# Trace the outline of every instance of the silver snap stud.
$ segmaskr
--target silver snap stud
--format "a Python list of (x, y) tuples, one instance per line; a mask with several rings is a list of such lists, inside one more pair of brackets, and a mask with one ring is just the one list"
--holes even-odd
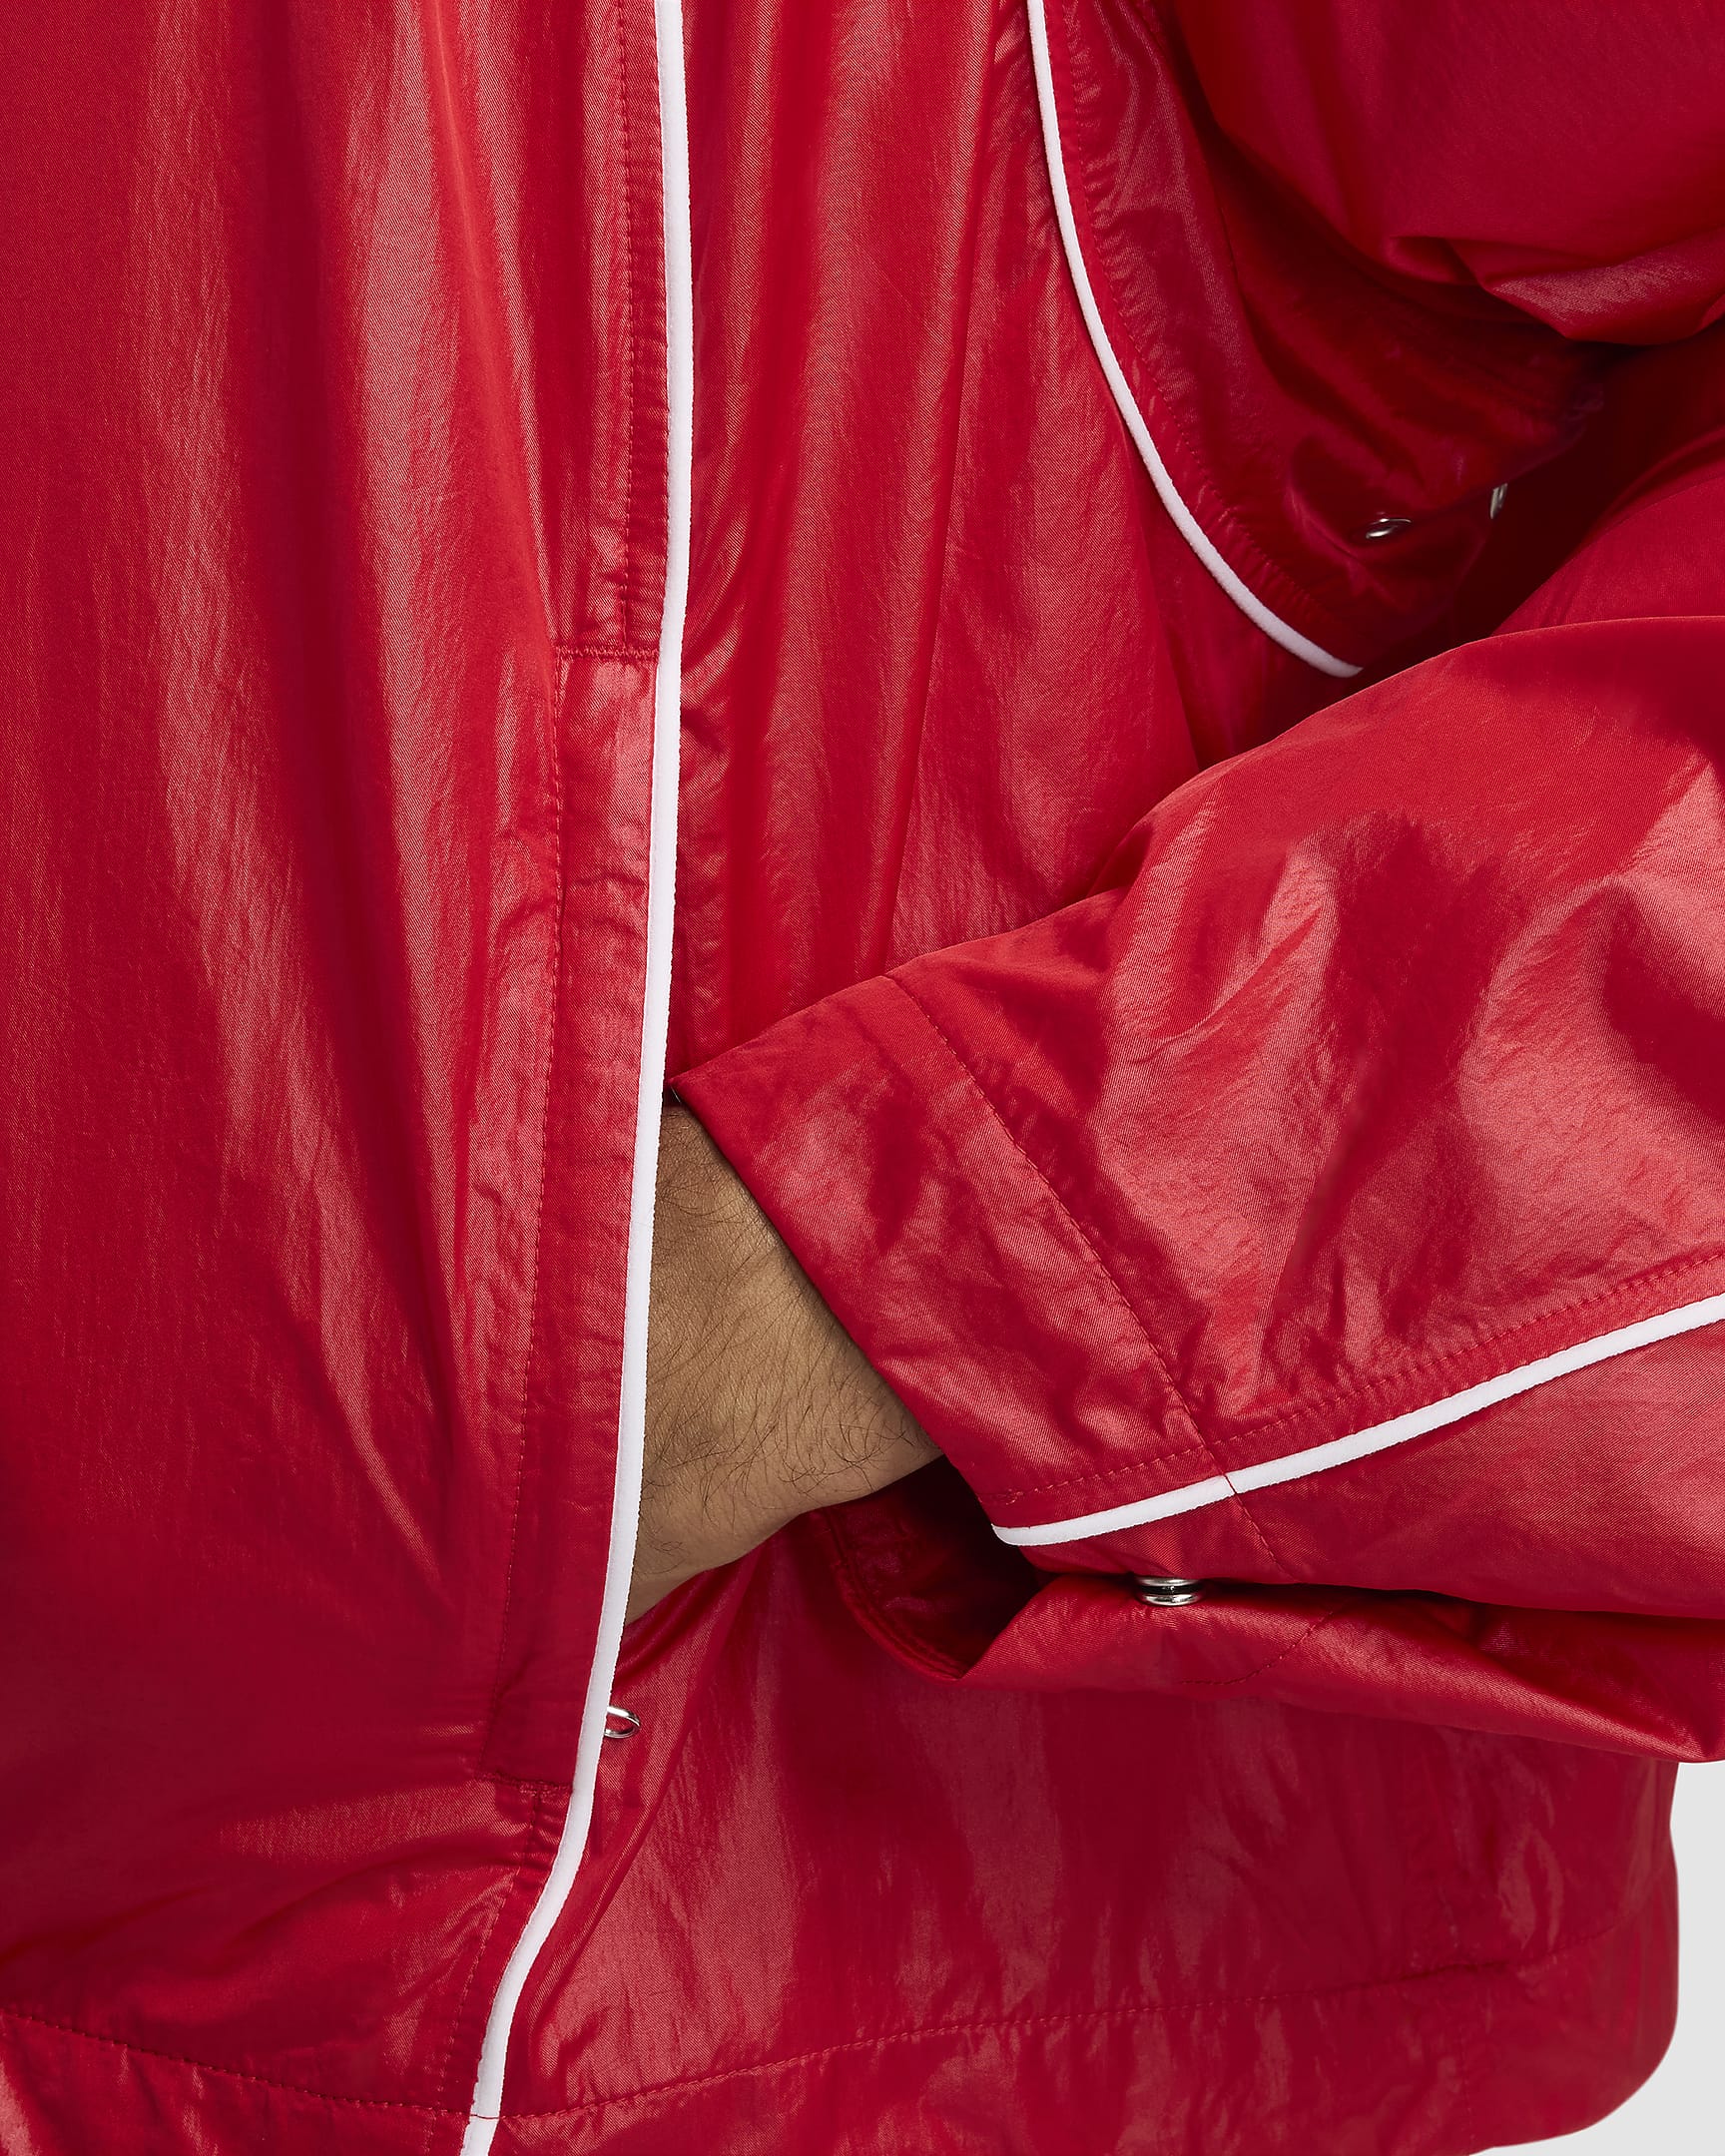
[(1395, 537), (1410, 528), (1413, 520), (1407, 517), (1384, 514), (1376, 518), (1361, 531), (1360, 538), (1366, 542), (1382, 542)]
[(1137, 1599), (1150, 1606), (1164, 1608), (1183, 1607), (1199, 1601), (1203, 1594), (1203, 1582), (1175, 1576), (1153, 1576), (1133, 1575), (1133, 1593)]
[(606, 1709), (606, 1726), (603, 1733), (605, 1740), (620, 1741), (639, 1733), (641, 1726), (639, 1718), (629, 1710), (613, 1704)]

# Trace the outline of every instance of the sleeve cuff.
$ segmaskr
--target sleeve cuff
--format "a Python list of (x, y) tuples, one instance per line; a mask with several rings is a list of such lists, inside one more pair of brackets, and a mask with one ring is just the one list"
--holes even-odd
[(1136, 1493), (1180, 1487), (1218, 1472), (1144, 1326), (1089, 1241), (948, 1041), (900, 981), (882, 975), (819, 1002), (683, 1077), (675, 1088), (731, 1162), (848, 1332), (976, 1492), (997, 1530), (1087, 1509), (1127, 1479)]

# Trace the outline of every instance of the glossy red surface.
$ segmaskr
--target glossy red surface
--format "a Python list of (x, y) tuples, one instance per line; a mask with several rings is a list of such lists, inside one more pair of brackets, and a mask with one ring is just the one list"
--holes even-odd
[[(1174, 1520), (1019, 1556), (987, 1524), (1049, 1521), (1339, 1434), (1725, 1283), (1720, 345), (1715, 334), (1615, 366), (1595, 341), (1690, 336), (1720, 301), (1722, 39), (1704, 25), (1573, 41), (1563, 9), (1150, 9), (1068, 0), (1053, 21), (1069, 172), (1122, 361), (1211, 540), (1284, 616), (1378, 677), (1346, 698), (1239, 615), (1158, 505), (1096, 366), (1057, 236), (1020, 11), (701, 0), (689, 10), (697, 422), (671, 1073), (951, 1463), (692, 1587), (631, 1633), (617, 1685), (642, 1734), (605, 1750), (589, 1853), (516, 2021), (498, 2151), (1179, 2151), (1201, 2156), (1449, 2156), (1582, 2123), (1651, 2068), (1673, 2010), (1670, 1759), (1725, 1751), (1719, 1330), (1583, 1370), (1395, 1451)], [(664, 293), (652, 18), (646, 5), (50, 5), (0, 23), (9, 267), (0, 283), (0, 2146), (11, 2156), (270, 2148), (455, 2156), (492, 1993), (556, 1846), (593, 1645), (610, 1510), (643, 950), (648, 747), (667, 537)], [(1559, 489), (1491, 525), (1489, 490), (1559, 455), (1603, 399), (1564, 467), (1608, 472), (1589, 534)], [(1469, 573), (1525, 603), (1503, 632), (1397, 667), (1468, 618)], [(1232, 1584), (1180, 1612), (1136, 1603), (1123, 1570), (1212, 1572)], [(1375, 551), (1357, 533), (1389, 510), (1412, 529)]]

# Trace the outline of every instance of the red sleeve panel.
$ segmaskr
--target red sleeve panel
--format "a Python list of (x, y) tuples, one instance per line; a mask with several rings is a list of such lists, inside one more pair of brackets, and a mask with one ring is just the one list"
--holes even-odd
[(1174, 1573), (1242, 1581), (1149, 1642), (1141, 1610), (1109, 1580), (1039, 1595), (989, 1654), (1013, 1682), (1217, 1683), (1339, 1706), (1694, 1754), (1725, 1745), (1725, 617), (1694, 605), (1715, 558), (1725, 485), (1693, 474), (1606, 529), (1509, 630), (1374, 686), (1179, 789), (1138, 827), (1092, 897), (1014, 933), (934, 953), (808, 1009), (686, 1079), (682, 1087), (845, 1323), (972, 1485), (1000, 1536), (1063, 1574)]

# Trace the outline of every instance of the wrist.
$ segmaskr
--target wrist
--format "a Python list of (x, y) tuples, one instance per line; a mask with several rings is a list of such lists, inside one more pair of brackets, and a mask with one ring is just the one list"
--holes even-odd
[(847, 1336), (747, 1190), (688, 1111), (673, 1102), (667, 1108), (660, 1153), (650, 1319), (647, 1422), (641, 1533), (632, 1614), (692, 1575), (740, 1556), (803, 1512), (869, 1493), (934, 1457), (934, 1447)]

